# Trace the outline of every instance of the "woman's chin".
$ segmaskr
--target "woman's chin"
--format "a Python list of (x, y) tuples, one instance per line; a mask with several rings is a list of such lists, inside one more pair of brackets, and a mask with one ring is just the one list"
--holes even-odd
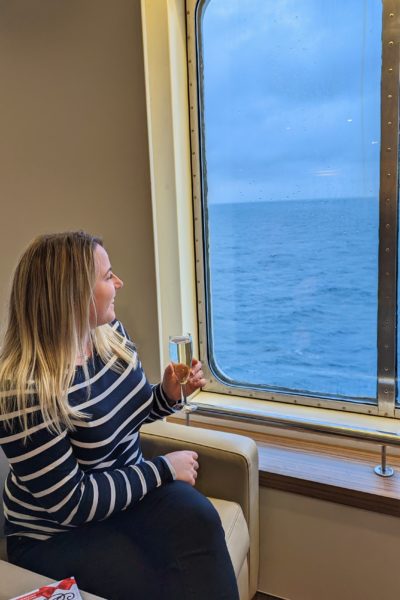
[(96, 322), (96, 327), (103, 326), (101, 325), (109, 324), (115, 320), (116, 318), (115, 312), (113, 309), (111, 312), (111, 310), (107, 312), (107, 314), (102, 318), (98, 319), (97, 324)]

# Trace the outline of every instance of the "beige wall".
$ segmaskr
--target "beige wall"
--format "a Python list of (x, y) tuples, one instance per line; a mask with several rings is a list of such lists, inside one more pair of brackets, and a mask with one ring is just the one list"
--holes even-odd
[(118, 313), (137, 342), (148, 376), (153, 379), (159, 376), (158, 336), (145, 96), (140, 0), (0, 0), (0, 202), (1, 210), (0, 233), (0, 306), (3, 319), (10, 275), (19, 254), (32, 237), (42, 232), (81, 228), (103, 236), (114, 269), (126, 282), (118, 300)]
[(272, 489), (260, 488), (260, 570), (259, 589), (280, 598), (295, 600), (398, 600), (400, 587), (399, 554), (400, 522), (398, 518), (345, 506)]

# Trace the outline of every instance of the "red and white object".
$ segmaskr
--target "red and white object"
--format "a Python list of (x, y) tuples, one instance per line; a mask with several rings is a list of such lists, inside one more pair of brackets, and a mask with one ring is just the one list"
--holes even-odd
[(58, 582), (52, 583), (30, 592), (24, 595), (13, 598), (9, 600), (83, 600), (80, 594), (74, 577), (70, 577)]

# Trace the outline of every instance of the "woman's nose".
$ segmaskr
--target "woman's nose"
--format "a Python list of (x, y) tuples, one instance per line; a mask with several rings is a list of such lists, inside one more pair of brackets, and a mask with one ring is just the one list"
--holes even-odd
[(116, 289), (122, 288), (124, 284), (123, 283), (123, 282), (118, 276), (114, 275), (114, 285)]

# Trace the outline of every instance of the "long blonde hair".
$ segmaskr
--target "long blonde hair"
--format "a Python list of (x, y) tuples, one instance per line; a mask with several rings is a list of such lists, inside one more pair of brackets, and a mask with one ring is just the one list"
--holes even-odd
[[(96, 276), (94, 252), (97, 245), (103, 245), (101, 239), (80, 231), (39, 236), (30, 244), (22, 256), (14, 273), (9, 305), (9, 316), (3, 346), (0, 352), (0, 414), (6, 416), (6, 421), (10, 423), (12, 413), (17, 413), (25, 433), (29, 427), (27, 416), (39, 407), (43, 418), (50, 430), (60, 433), (63, 427), (73, 428), (73, 419), (82, 417), (83, 413), (68, 403), (68, 390), (75, 376), (76, 357), (85, 353), (84, 345), (89, 335), (91, 351), (96, 350), (103, 362), (107, 362), (116, 356), (111, 368), (120, 372), (127, 362), (135, 361), (134, 346), (108, 324), (91, 329), (89, 319)], [(86, 379), (89, 371), (84, 368)]]

